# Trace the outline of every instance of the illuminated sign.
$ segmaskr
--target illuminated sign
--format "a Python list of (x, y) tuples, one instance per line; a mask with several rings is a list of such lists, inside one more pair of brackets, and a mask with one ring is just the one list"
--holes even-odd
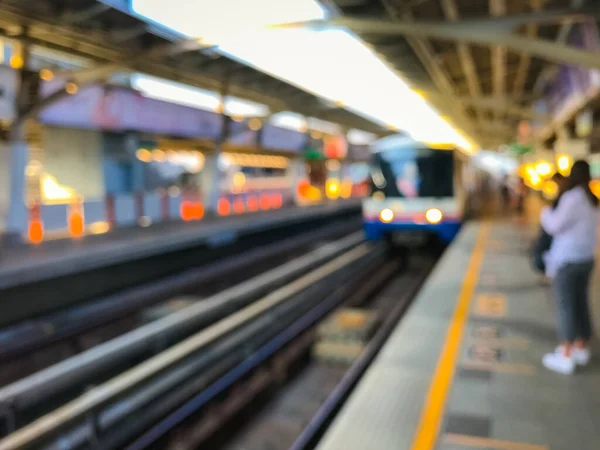
[(323, 152), (326, 157), (330, 159), (344, 159), (347, 155), (348, 147), (346, 139), (342, 136), (326, 136), (324, 139), (324, 150)]

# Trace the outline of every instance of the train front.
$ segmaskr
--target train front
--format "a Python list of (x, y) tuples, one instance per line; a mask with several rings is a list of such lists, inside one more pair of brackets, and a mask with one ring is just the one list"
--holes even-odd
[(376, 146), (371, 165), (371, 195), (363, 201), (363, 214), (364, 228), (367, 238), (371, 240), (379, 240), (384, 239), (394, 246), (413, 247), (423, 245), (433, 240), (446, 244), (452, 241), (458, 232), (462, 223), (463, 201), (461, 178), (461, 163), (455, 151), (435, 149), (403, 138), (392, 137), (381, 140)]

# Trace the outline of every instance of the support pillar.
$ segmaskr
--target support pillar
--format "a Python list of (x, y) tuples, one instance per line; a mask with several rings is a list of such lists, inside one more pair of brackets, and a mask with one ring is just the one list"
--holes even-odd
[(13, 128), (10, 139), (9, 148), (10, 166), (9, 164), (10, 191), (8, 215), (6, 223), (6, 232), (9, 237), (20, 237), (27, 229), (27, 212), (26, 189), (26, 175), (25, 173), (29, 157), (29, 148), (25, 138), (24, 129), (23, 125), (21, 124)]
[(21, 119), (24, 110), (37, 99), (31, 99), (32, 90), (30, 85), (31, 77), (26, 78), (26, 71), (29, 59), (29, 49), (27, 44), (23, 44), (20, 50), (20, 56), (15, 51), (15, 55), (20, 57), (20, 64), (15, 68), (18, 73), (17, 78), (15, 116), (11, 129), (9, 144), (10, 193), (8, 214), (6, 222), (6, 234), (11, 239), (20, 239), (27, 229), (28, 212), (26, 190), (26, 169), (29, 158), (29, 147), (26, 140), (24, 123)]
[(295, 203), (298, 204), (301, 200), (299, 197), (298, 187), (302, 181), (306, 181), (307, 175), (306, 176), (305, 162), (301, 154), (300, 156), (292, 158), (288, 167), (288, 176), (290, 180), (290, 184), (293, 190), (293, 198)]
[(220, 191), (219, 157), (221, 152), (216, 147), (215, 151), (206, 155), (204, 167), (202, 171), (201, 185), (201, 189), (203, 197), (203, 203), (205, 212), (212, 214), (216, 214), (217, 210)]
[(225, 113), (225, 102), (228, 90), (228, 82), (224, 81), (221, 92), (221, 102), (222, 112), (221, 110), (222, 126), (221, 133), (216, 142), (214, 150), (206, 156), (204, 168), (202, 172), (202, 182), (201, 186), (204, 208), (206, 212), (212, 215), (217, 215), (218, 204), (220, 195), (220, 172), (219, 161), (223, 146), (227, 140), (230, 134), (231, 118)]

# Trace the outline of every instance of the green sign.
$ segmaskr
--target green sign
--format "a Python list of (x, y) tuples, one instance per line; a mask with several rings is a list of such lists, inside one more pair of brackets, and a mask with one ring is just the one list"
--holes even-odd
[(324, 155), (322, 153), (319, 149), (312, 147), (308, 147), (304, 149), (304, 155), (305, 159), (310, 161), (321, 160), (325, 159)]
[(511, 152), (512, 152), (518, 155), (522, 155), (533, 152), (533, 147), (529, 145), (523, 145), (518, 143), (514, 143), (509, 146)]

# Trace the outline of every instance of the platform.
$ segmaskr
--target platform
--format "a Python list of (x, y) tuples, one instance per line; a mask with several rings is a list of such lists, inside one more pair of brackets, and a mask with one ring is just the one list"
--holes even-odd
[(175, 222), (143, 228), (120, 229), (101, 235), (90, 235), (77, 240), (50, 241), (39, 245), (18, 245), (0, 247), (0, 289), (5, 289), (24, 284), (96, 269), (114, 264), (121, 263), (183, 249), (192, 246), (204, 244), (216, 246), (225, 245), (253, 232), (346, 212), (359, 211), (361, 200), (346, 200), (311, 206), (295, 207), (285, 207), (279, 210), (249, 214), (210, 218), (192, 222)]
[[(440, 261), (424, 287), (321, 441), (318, 450), (448, 450), (471, 449), (528, 450), (598, 450), (600, 446), (600, 357), (570, 377), (547, 371), (541, 364), (542, 356), (556, 346), (553, 299), (532, 270), (525, 250), (534, 231), (532, 227), (505, 220), (468, 224)], [(597, 275), (593, 292), (593, 315), (600, 324), (600, 280)]]

